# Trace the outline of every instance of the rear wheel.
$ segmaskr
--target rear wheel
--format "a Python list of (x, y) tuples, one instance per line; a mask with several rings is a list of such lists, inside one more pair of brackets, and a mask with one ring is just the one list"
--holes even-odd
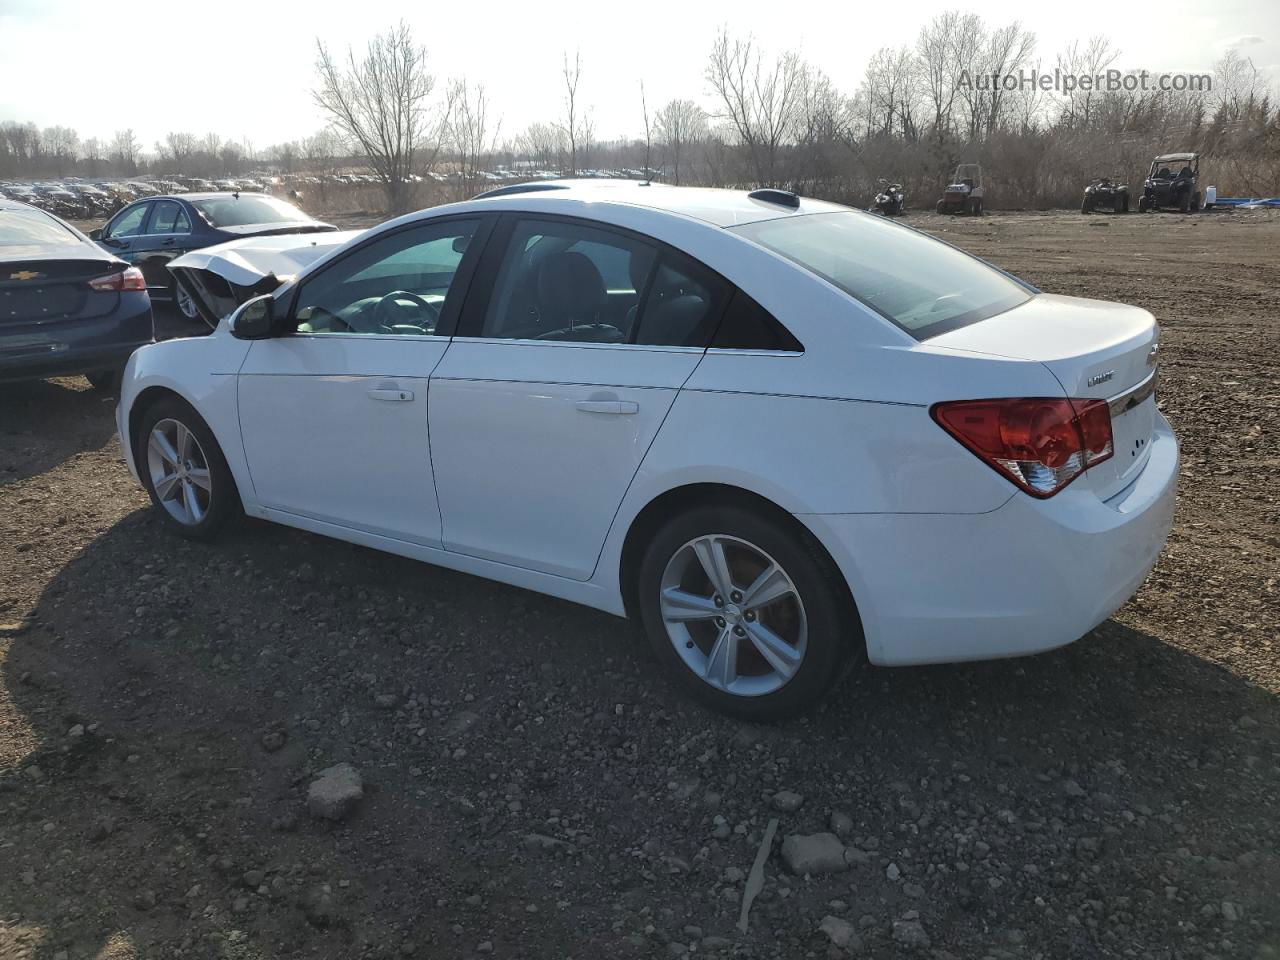
[(172, 293), (174, 301), (179, 311), (186, 319), (193, 320), (202, 319), (200, 314), (193, 300), (183, 287), (175, 281), (172, 286)]
[(1082, 202), (1081, 207), (1081, 214), (1088, 214), (1091, 212), (1092, 208), (1090, 201), (1087, 196)]
[(1118, 194), (1114, 198), (1113, 207), (1114, 213), (1124, 213), (1127, 209), (1127, 200), (1122, 194)]
[(183, 536), (193, 539), (212, 539), (226, 523), (240, 515), (241, 504), (234, 480), (221, 449), (208, 426), (189, 404), (175, 396), (159, 400), (143, 413), (135, 440), (135, 463), (154, 505), (168, 527)]
[(947, 212), (947, 208), (946, 204), (944, 200), (939, 200), (936, 205), (936, 212), (939, 214), (944, 214)]
[(1138, 209), (1140, 213), (1145, 213), (1150, 211), (1150, 202), (1148, 197), (1144, 196), (1139, 198)]
[(971, 215), (978, 216), (982, 214), (983, 210), (983, 201), (981, 197), (973, 198), (969, 201), (969, 211)]
[(1191, 208), (1191, 196), (1189, 191), (1187, 192), (1183, 192), (1179, 199), (1179, 211), (1184, 214), (1189, 213)]
[(779, 719), (805, 711), (817, 703), (839, 677), (842, 661), (862, 646), (861, 627), (841, 577), (820, 547), (787, 522), (737, 506), (695, 508), (670, 520), (655, 536), (642, 559), (638, 582), (641, 618), (656, 655), (681, 686), (700, 702), (726, 714), (753, 719)]

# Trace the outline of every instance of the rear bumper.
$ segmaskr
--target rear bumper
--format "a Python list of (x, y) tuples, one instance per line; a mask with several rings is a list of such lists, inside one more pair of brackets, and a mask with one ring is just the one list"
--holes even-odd
[(123, 364), (136, 347), (154, 342), (154, 326), (150, 300), (143, 291), (122, 294), (118, 308), (108, 316), (63, 320), (41, 324), (23, 324), (0, 328), (0, 382), (32, 380), (107, 370)]
[(1105, 503), (1080, 482), (1045, 502), (1018, 494), (993, 512), (973, 515), (806, 515), (799, 517), (824, 543), (848, 580), (862, 618), (869, 659), (879, 665), (903, 665), (999, 658), (1037, 653), (1071, 643), (1105, 620), (1137, 591), (1162, 551), (1172, 523), (1179, 458), (1177, 441), (1165, 419), (1158, 414), (1148, 462), (1133, 483)]

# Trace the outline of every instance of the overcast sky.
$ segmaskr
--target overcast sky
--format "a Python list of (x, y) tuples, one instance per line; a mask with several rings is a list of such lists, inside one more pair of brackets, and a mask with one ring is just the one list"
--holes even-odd
[(563, 100), (559, 71), (563, 51), (582, 50), (581, 97), (592, 110), (598, 139), (641, 133), (639, 82), (643, 78), (651, 110), (673, 97), (690, 97), (711, 106), (702, 73), (713, 38), (723, 24), (736, 33), (752, 32), (769, 50), (796, 49), (851, 94), (869, 57), (878, 47), (913, 41), (920, 24), (949, 7), (978, 12), (992, 25), (1019, 19), (1037, 35), (1037, 55), (1050, 68), (1056, 51), (1074, 39), (1104, 31), (1123, 51), (1118, 67), (1205, 72), (1232, 45), (1280, 78), (1280, 0), (1236, 0), (1158, 5), (1092, 0), (1045, 4), (1008, 0), (963, 4), (902, 0), (880, 5), (746, 0), (702, 5), (686, 0), (644, 0), (636, 4), (487, 2), (410, 4), (400, 0), (333, 2), (141, 0), (112, 4), (96, 0), (0, 0), (0, 118), (72, 126), (85, 138), (132, 126), (148, 151), (167, 130), (216, 133), (261, 147), (306, 136), (323, 124), (312, 102), (316, 37), (341, 51), (404, 17), (429, 51), (432, 68), (440, 78), (463, 76), (485, 85), (505, 135), (514, 135), (532, 121), (556, 119)]

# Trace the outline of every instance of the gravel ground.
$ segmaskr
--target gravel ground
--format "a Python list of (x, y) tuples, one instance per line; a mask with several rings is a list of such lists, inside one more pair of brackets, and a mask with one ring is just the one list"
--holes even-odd
[[(661, 678), (633, 626), (588, 609), (302, 533), (252, 522), (211, 547), (167, 536), (118, 458), (110, 400), (72, 379), (0, 388), (0, 958), (641, 957), (1280, 958), (1279, 517), (1275, 482), (1280, 416), (1280, 217), (1261, 212), (1192, 217), (1012, 214), (957, 221), (918, 214), (913, 221), (1053, 291), (1138, 302), (1165, 324), (1161, 404), (1185, 444), (1180, 509), (1168, 550), (1143, 589), (1115, 618), (1067, 649), (1031, 659), (974, 665), (856, 672), (810, 717), (778, 727), (743, 726), (688, 705)], [(745, 934), (737, 927), (746, 878), (773, 818), (779, 822)]]

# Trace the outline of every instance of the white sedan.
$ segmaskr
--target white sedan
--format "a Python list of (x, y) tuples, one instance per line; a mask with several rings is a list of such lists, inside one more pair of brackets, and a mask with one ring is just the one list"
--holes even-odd
[[(332, 248), (282, 258), (301, 269), (272, 292), (236, 307), (209, 337), (149, 345), (132, 354), (123, 382), (117, 419), (128, 461), (169, 526), (188, 537), (207, 538), (241, 512), (638, 618), (661, 661), (699, 700), (736, 715), (761, 718), (797, 713), (820, 700), (851, 657), (889, 666), (1003, 657), (1053, 649), (1086, 634), (1134, 594), (1160, 553), (1172, 521), (1179, 447), (1155, 400), (1158, 324), (1139, 308), (1048, 294), (900, 223), (778, 191), (734, 192), (603, 181), (526, 184), (399, 218)], [(230, 257), (273, 285), (262, 256)]]

